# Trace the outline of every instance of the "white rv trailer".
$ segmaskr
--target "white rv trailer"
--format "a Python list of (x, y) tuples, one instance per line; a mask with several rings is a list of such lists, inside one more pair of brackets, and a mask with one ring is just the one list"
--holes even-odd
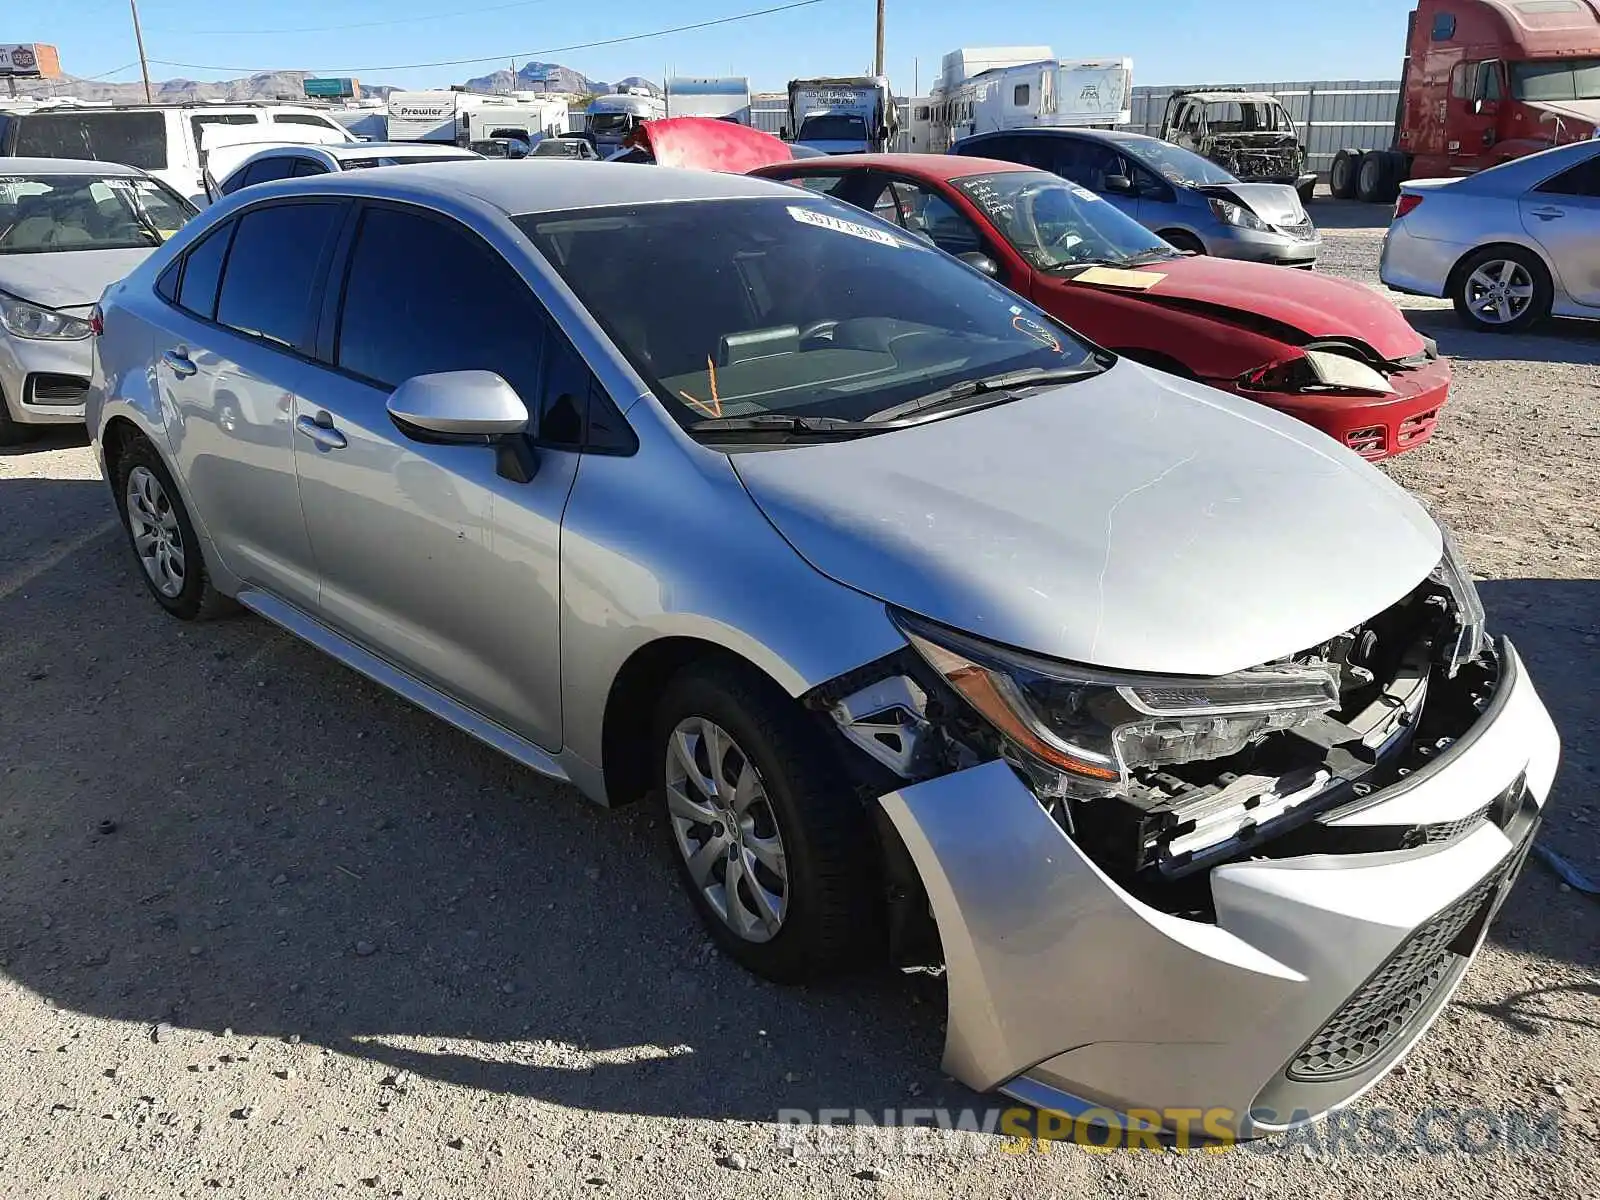
[(567, 99), (555, 95), (522, 101), (514, 96), (449, 91), (395, 92), (388, 97), (388, 140), (395, 141), (441, 142), (464, 146), (476, 137), (493, 137), (492, 132), (478, 132), (492, 127), (518, 130), (529, 136), (567, 132)]
[(1131, 120), (1132, 61), (1129, 57), (1068, 60), (1047, 57), (1041, 60), (990, 68), (948, 87), (944, 86), (931, 98), (929, 148), (934, 152), (944, 152), (957, 140), (980, 133), (1022, 128), (1109, 128)]

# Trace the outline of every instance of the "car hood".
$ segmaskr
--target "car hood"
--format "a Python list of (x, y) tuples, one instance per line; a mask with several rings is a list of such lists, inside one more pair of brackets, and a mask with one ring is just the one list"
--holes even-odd
[(1237, 182), (1228, 184), (1208, 184), (1194, 185), (1204, 195), (1233, 200), (1247, 207), (1268, 224), (1281, 227), (1294, 227), (1302, 225), (1309, 219), (1294, 187), (1287, 184), (1259, 182), (1253, 183)]
[(46, 253), (0, 254), (0, 290), (40, 306), (57, 309), (91, 305), (97, 302), (106, 287), (127, 275), (152, 253), (153, 248), (89, 249)]
[(1585, 122), (1600, 129), (1600, 100), (1585, 99), (1560, 101), (1530, 102), (1529, 107), (1542, 113), (1549, 113), (1569, 121), (1575, 120)]
[(984, 410), (876, 436), (731, 456), (741, 479), (767, 518), (812, 566), (843, 584), (947, 625), (1036, 653), (1111, 669), (1208, 675), (1242, 669), (1310, 647), (1372, 616), (1402, 597), (1435, 567), (1443, 550), (1437, 525), (1402, 488), (1331, 440), (1288, 417), (1124, 360), (1103, 375)]
[[(1261, 319), (1297, 331), (1300, 341), (1328, 338), (1354, 339), (1367, 345), (1386, 360), (1395, 361), (1423, 353), (1426, 344), (1391, 302), (1376, 292), (1357, 283), (1320, 274), (1264, 264), (1195, 256), (1139, 267), (1140, 272), (1162, 276), (1149, 290), (1111, 289), (1124, 296), (1153, 304), (1192, 309), (1196, 307), (1214, 309), (1219, 319), (1259, 323)], [(1081, 286), (1045, 278), (1045, 286), (1062, 287)]]

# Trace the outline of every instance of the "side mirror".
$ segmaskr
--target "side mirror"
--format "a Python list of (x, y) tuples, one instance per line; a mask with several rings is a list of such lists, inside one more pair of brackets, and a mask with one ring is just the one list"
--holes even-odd
[(989, 256), (980, 252), (975, 251), (961, 254), (957, 257), (963, 262), (989, 277), (996, 279), (999, 275), (999, 268), (997, 263)]
[(786, 126), (780, 127), (779, 135), (780, 139), (786, 141), (790, 141), (790, 129)]
[(1122, 175), (1107, 175), (1103, 181), (1103, 190), (1112, 194), (1130, 194), (1135, 191), (1134, 184), (1128, 176)]
[(498, 474), (515, 482), (528, 483), (537, 471), (537, 458), (522, 434), (530, 423), (527, 407), (512, 387), (501, 376), (485, 370), (463, 370), (415, 376), (405, 381), (392, 393), (385, 407), (399, 430), (412, 439), (425, 442), (493, 445), (496, 449)]

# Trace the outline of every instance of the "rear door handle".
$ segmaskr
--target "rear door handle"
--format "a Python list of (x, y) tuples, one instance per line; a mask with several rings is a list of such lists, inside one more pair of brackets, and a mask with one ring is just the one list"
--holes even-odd
[(1558, 208), (1545, 208), (1538, 210), (1533, 210), (1532, 214), (1542, 220), (1549, 220), (1561, 218), (1566, 215), (1564, 211)]
[(330, 424), (325, 424), (309, 416), (300, 416), (296, 422), (297, 431), (307, 437), (321, 449), (326, 450), (344, 449), (348, 444), (346, 436)]
[(187, 355), (186, 349), (181, 348), (171, 349), (163, 353), (162, 360), (173, 372), (179, 378), (187, 378), (197, 373), (198, 368)]

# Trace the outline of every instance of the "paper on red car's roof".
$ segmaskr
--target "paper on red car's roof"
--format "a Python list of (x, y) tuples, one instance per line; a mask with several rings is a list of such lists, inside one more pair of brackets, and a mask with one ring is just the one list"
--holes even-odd
[(788, 145), (777, 137), (741, 124), (710, 118), (682, 117), (645, 122), (629, 139), (628, 144), (648, 150), (657, 165), (728, 172), (742, 174), (763, 166), (791, 160), (793, 156)]

